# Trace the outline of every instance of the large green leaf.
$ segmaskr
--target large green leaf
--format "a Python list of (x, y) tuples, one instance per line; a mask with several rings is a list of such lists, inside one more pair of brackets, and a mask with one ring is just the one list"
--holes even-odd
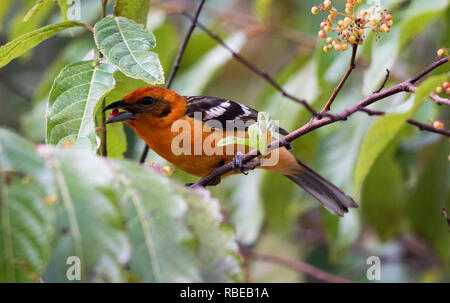
[(114, 87), (115, 83), (113, 76), (114, 68), (110, 65), (104, 63), (100, 64), (96, 61), (84, 61), (67, 65), (56, 78), (50, 94), (47, 115), (47, 135), (46, 139), (48, 143), (58, 145), (62, 144), (81, 145), (94, 151), (99, 147), (99, 141), (95, 134), (94, 110), (95, 106), (100, 98)]
[(127, 0), (116, 0), (114, 8), (114, 15), (119, 16), (125, 17), (136, 22), (140, 24), (146, 25), (147, 17), (150, 5), (150, 1), (146, 0), (135, 0), (131, 1)]
[(419, 172), (418, 176), (410, 190), (407, 194), (408, 198), (405, 205), (407, 205), (405, 211), (408, 217), (413, 230), (422, 237), (431, 243), (437, 255), (441, 258), (447, 269), (450, 267), (450, 248), (449, 250), (450, 236), (449, 227), (445, 219), (442, 214), (442, 207), (450, 208), (450, 173), (448, 157), (450, 150), (447, 138), (442, 138), (441, 140), (421, 151), (417, 156), (416, 160), (419, 165)]
[(237, 247), (233, 239), (233, 233), (228, 229), (219, 225), (221, 218), (217, 202), (213, 200), (202, 199), (178, 186), (171, 185), (169, 180), (159, 177), (153, 172), (141, 168), (136, 163), (126, 162), (115, 162), (118, 166), (114, 170), (123, 188), (123, 195), (122, 199), (129, 202), (121, 204), (127, 221), (127, 228), (132, 246), (133, 252), (129, 265), (138, 276), (140, 281), (151, 282), (170, 282), (193, 281), (228, 282), (241, 280), (241, 275), (237, 260), (229, 254), (237, 251)]
[(399, 164), (395, 162), (394, 157), (395, 148), (397, 145), (395, 139), (390, 145), (379, 157), (374, 164), (365, 181), (362, 190), (361, 197), (362, 211), (366, 220), (377, 232), (381, 240), (386, 240), (396, 235), (401, 225), (402, 208), (403, 204), (404, 196), (403, 178), (401, 169)]
[(0, 165), (1, 181), (0, 210), (0, 282), (19, 282), (32, 281), (37, 282), (42, 272), (49, 261), (51, 248), (53, 213), (51, 208), (48, 204), (49, 192), (52, 188), (48, 182), (50, 179), (43, 160), (36, 155), (33, 146), (16, 135), (2, 129), (0, 129)]
[(156, 41), (154, 35), (129, 19), (122, 17), (115, 17), (109, 16), (96, 23), (94, 28), (95, 34), (95, 40), (98, 47), (111, 64), (115, 65), (124, 73), (130, 77), (143, 80), (151, 84), (160, 84), (164, 83), (164, 73), (157, 54), (151, 51), (156, 45)]
[[(114, 282), (138, 281), (147, 282), (242, 282), (242, 272), (233, 230), (224, 224), (218, 201), (208, 197), (208, 192), (188, 189), (151, 169), (129, 161), (107, 159), (78, 148), (57, 148), (50, 146), (40, 146), (36, 152), (31, 144), (5, 130), (0, 130), (0, 160), (3, 184), (1, 188), (0, 237), (0, 280), (11, 282), (37, 281), (40, 277), (47, 282), (68, 282), (69, 257), (78, 257), (80, 261), (80, 280), (95, 282), (101, 281)], [(55, 223), (53, 212), (57, 214)]]
[(124, 222), (112, 184), (114, 180), (114, 176), (106, 162), (83, 150), (55, 149), (47, 146), (41, 153), (46, 159), (53, 173), (58, 191), (59, 200), (55, 203), (57, 216), (51, 262), (42, 279), (47, 282), (67, 281), (66, 272), (68, 268), (67, 261), (70, 256), (76, 256), (81, 260), (81, 281), (88, 281), (120, 282), (126, 280), (125, 265), (129, 258), (130, 252), (130, 245), (123, 227)]
[(68, 22), (63, 22), (46, 26), (23, 35), (8, 43), (0, 48), (0, 68), (7, 64), (12, 60), (24, 54), (28, 50), (34, 47), (57, 33), (61, 31), (72, 27), (83, 26), (83, 24), (78, 22), (72, 21), (66, 21)]
[(447, 79), (447, 75), (445, 75), (431, 77), (421, 84), (407, 104), (401, 104), (399, 110), (409, 105), (410, 107), (402, 112), (389, 114), (379, 118), (371, 127), (365, 136), (361, 144), (358, 158), (354, 173), (354, 199), (359, 200), (361, 191), (361, 187), (377, 158), (388, 145), (396, 136), (402, 127), (406, 126), (406, 121), (413, 116), (434, 89), (436, 87), (442, 83)]

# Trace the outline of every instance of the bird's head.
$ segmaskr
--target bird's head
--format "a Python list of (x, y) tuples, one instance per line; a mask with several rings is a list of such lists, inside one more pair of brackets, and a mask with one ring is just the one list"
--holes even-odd
[(103, 111), (112, 110), (109, 118), (105, 122), (105, 124), (119, 122), (127, 122), (143, 120), (153, 120), (151, 119), (165, 120), (170, 116), (174, 116), (180, 114), (174, 111), (175, 107), (181, 114), (184, 110), (184, 108), (180, 109), (183, 105), (184, 98), (171, 90), (160, 87), (143, 87), (132, 92), (123, 97), (124, 98), (110, 104), (103, 109)]

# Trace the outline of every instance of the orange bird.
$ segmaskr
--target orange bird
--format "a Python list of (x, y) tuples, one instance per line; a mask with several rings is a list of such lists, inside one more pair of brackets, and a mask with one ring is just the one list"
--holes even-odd
[[(214, 169), (227, 163), (232, 162), (236, 170), (226, 175), (244, 172), (240, 160), (243, 154), (237, 151), (249, 152), (248, 146), (236, 144), (230, 150), (229, 146), (218, 146), (217, 142), (226, 137), (237, 137), (248, 138), (248, 126), (257, 122), (258, 112), (246, 106), (233, 101), (203, 96), (182, 96), (168, 89), (157, 87), (143, 87), (132, 92), (120, 100), (112, 103), (102, 110), (112, 110), (110, 116), (105, 123), (125, 122), (141, 137), (152, 150), (177, 167), (191, 174), (202, 177), (211, 173)], [(342, 217), (351, 208), (359, 207), (354, 200), (342, 191), (292, 155), (284, 146), (271, 152), (269, 156), (276, 152), (277, 160), (274, 164), (258, 167), (282, 174), (300, 186), (318, 200), (327, 210)], [(278, 128), (278, 132), (282, 135), (288, 134), (283, 128)], [(219, 179), (209, 186), (219, 184)], [(233, 128), (228, 127), (230, 122)]]

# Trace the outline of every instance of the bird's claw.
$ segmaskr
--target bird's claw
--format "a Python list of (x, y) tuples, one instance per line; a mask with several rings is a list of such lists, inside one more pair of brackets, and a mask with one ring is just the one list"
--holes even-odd
[(235, 156), (233, 157), (232, 164), (233, 170), (237, 171), (238, 169), (242, 174), (247, 175), (248, 175), (248, 169), (244, 166), (243, 162), (243, 158), (244, 156), (242, 153), (238, 152), (237, 152)]

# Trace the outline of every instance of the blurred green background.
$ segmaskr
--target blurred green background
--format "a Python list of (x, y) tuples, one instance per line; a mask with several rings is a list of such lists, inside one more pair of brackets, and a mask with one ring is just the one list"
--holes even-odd
[[(332, 124), (302, 137), (293, 143), (293, 153), (347, 192), (358, 197), (360, 207), (341, 219), (320, 208), (318, 203), (287, 179), (269, 172), (253, 171), (247, 176), (233, 176), (210, 190), (220, 201), (227, 219), (235, 228), (240, 242), (260, 252), (289, 259), (305, 261), (327, 271), (354, 281), (366, 282), (367, 258), (372, 255), (381, 257), (381, 282), (450, 282), (450, 230), (442, 214), (442, 206), (450, 207), (449, 138), (424, 132), (405, 124), (382, 142), (383, 146), (363, 180), (355, 181), (355, 170), (362, 169), (366, 160), (359, 150), (378, 118), (356, 113), (349, 120)], [(306, 100), (317, 109), (323, 106), (348, 65), (351, 51), (322, 53), (322, 42), (316, 38), (323, 15), (313, 16), (309, 10), (320, 1), (308, 0), (207, 0), (200, 20), (226, 40), (231, 47), (282, 83), (288, 92)], [(384, 78), (386, 69), (391, 69), (390, 85), (403, 81), (421, 71), (435, 60), (437, 49), (450, 46), (450, 8), (448, 0), (380, 0), (382, 7), (390, 10), (395, 22), (392, 32), (377, 41), (371, 34), (358, 52), (357, 67), (334, 103), (332, 111), (336, 112), (354, 104), (378, 88)], [(60, 69), (69, 63), (86, 58), (93, 58), (95, 45), (91, 33), (84, 30), (70, 30), (42, 43), (26, 56), (15, 60), (0, 70), (0, 92), (1, 98), (0, 124), (16, 130), (36, 143), (45, 142), (45, 109), (50, 88)], [(231, 58), (230, 53), (218, 45), (198, 28), (189, 43), (173, 88), (178, 93), (188, 95), (210, 95), (233, 100), (269, 113), (284, 128), (291, 131), (306, 123), (311, 117), (303, 107), (283, 97), (262, 79)], [(183, 10), (194, 11), (195, 1), (181, 0), (165, 1), (151, 1), (147, 27), (154, 32), (157, 42), (156, 48), (167, 76), (189, 21), (176, 12)], [(22, 18), (37, 1), (33, 0), (2, 1), (0, 8), (1, 28), (0, 40), (2, 45), (22, 34), (46, 24), (54, 23), (61, 17), (58, 8), (52, 5), (43, 6), (27, 23)], [(249, 277), (252, 282), (297, 282), (313, 280), (290, 269), (256, 260), (249, 260)], [(448, 109), (426, 99), (414, 115), (415, 119), (426, 123), (431, 119), (439, 119), (449, 128), (450, 114)], [(378, 103), (375, 108), (401, 114), (411, 101), (408, 94), (400, 94)], [(101, 14), (100, 1), (81, 0), (81, 19), (93, 25)], [(144, 144), (126, 127), (128, 145), (125, 157), (139, 159)], [(196, 178), (177, 170), (172, 177), (184, 182), (195, 182)], [(147, 160), (163, 165), (171, 165), (151, 152)], [(433, 73), (448, 74), (448, 64)], [(345, 0), (334, 0), (333, 5), (343, 7)]]

